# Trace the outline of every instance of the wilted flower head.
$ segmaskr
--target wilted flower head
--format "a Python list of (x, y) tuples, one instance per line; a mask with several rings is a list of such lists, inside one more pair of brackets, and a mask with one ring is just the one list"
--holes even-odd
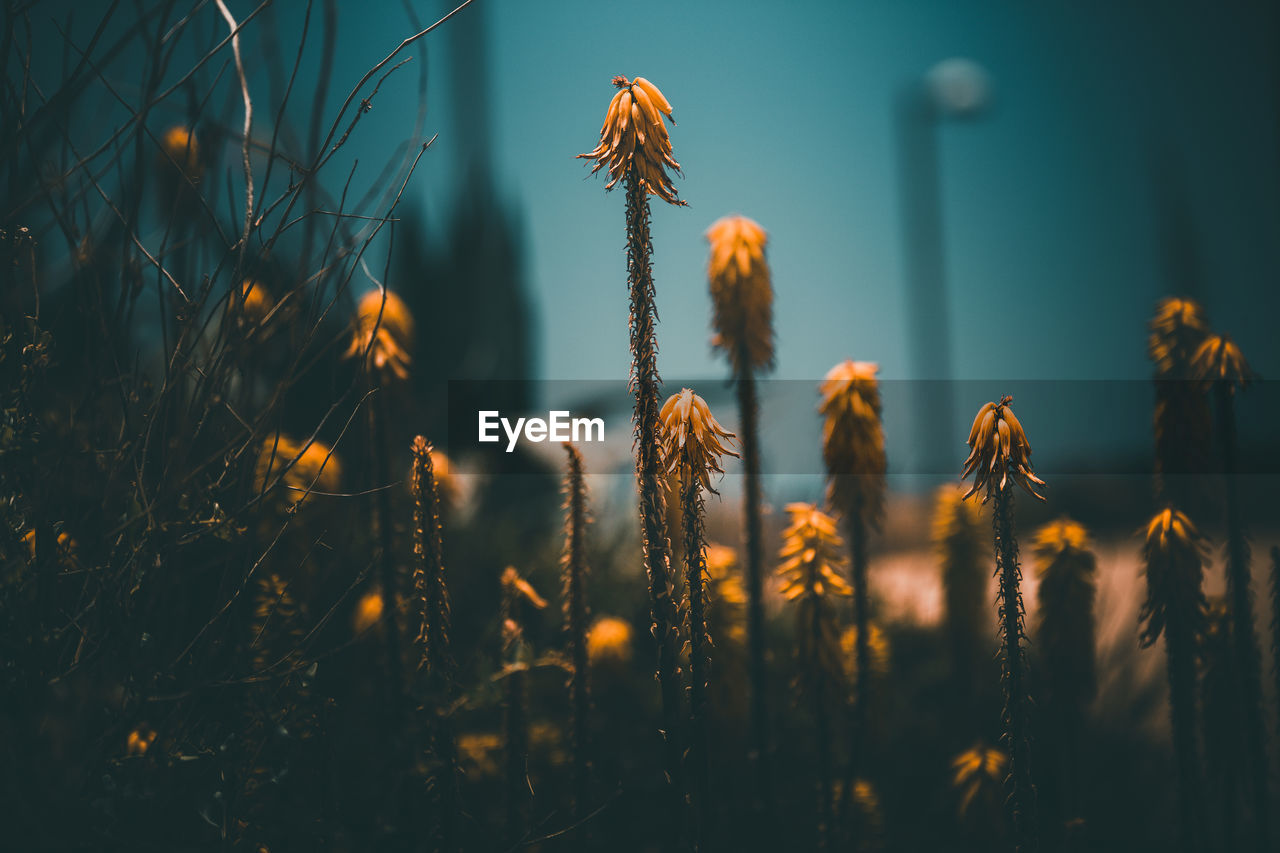
[(972, 748), (958, 755), (952, 762), (954, 773), (952, 785), (961, 792), (958, 811), (961, 818), (965, 818), (977, 799), (990, 800), (998, 803), (1004, 800), (1002, 791), (1008, 770), (1008, 758), (1005, 752), (979, 742)]
[(710, 473), (723, 474), (720, 462), (723, 455), (738, 456), (721, 441), (730, 442), (734, 436), (723, 428), (714, 418), (705, 400), (686, 387), (666, 400), (659, 414), (661, 425), (661, 447), (664, 467), (669, 472), (679, 473), (682, 479), (690, 476), (697, 479), (705, 490), (715, 493), (710, 482)]
[(1146, 622), (1142, 635), (1142, 643), (1148, 646), (1156, 641), (1169, 623), (1176, 620), (1180, 627), (1198, 637), (1203, 628), (1205, 601), (1202, 590), (1205, 540), (1188, 518), (1180, 511), (1166, 507), (1148, 523), (1143, 551), (1148, 590), (1148, 595), (1141, 612), (1141, 619)]
[(632, 654), (632, 627), (628, 622), (614, 617), (601, 617), (596, 620), (587, 633), (587, 643), (588, 659), (593, 667), (607, 667), (621, 668), (629, 664)]
[(1193, 300), (1169, 296), (1158, 303), (1155, 314), (1149, 325), (1151, 333), (1148, 339), (1148, 355), (1155, 364), (1157, 376), (1164, 378), (1183, 378), (1178, 373), (1185, 370), (1194, 352), (1207, 333), (1207, 327), (1202, 306)]
[(358, 302), (352, 340), (344, 357), (368, 358), (365, 365), (383, 381), (408, 379), (414, 338), (414, 320), (407, 306), (401, 298), (391, 291), (376, 290), (368, 293)]
[(168, 129), (161, 138), (163, 153), (159, 155), (163, 166), (171, 168), (175, 165), (190, 182), (197, 183), (203, 175), (204, 170), (201, 148), (194, 133), (186, 126), (178, 125)]
[(766, 233), (760, 225), (745, 216), (731, 215), (717, 220), (705, 234), (710, 243), (709, 280), (714, 307), (713, 324), (715, 330), (714, 345), (726, 351), (733, 366), (739, 371), (771, 367), (773, 361), (772, 292), (770, 268), (765, 257)]
[(285, 435), (267, 437), (262, 443), (255, 470), (255, 491), (260, 492), (275, 485), (278, 478), (283, 499), (288, 503), (300, 503), (309, 492), (335, 493), (340, 488), (341, 470), (336, 454), (324, 442), (314, 441), (304, 447)]
[(671, 204), (682, 205), (687, 203), (679, 200), (667, 168), (680, 172), (680, 164), (673, 159), (671, 143), (662, 116), (672, 117), (671, 105), (656, 86), (641, 76), (630, 82), (624, 76), (615, 76), (612, 83), (620, 90), (610, 103), (600, 134), (600, 142), (595, 150), (577, 157), (596, 160), (592, 174), (607, 166), (610, 179), (605, 188), (610, 189), (634, 167), (634, 178), (647, 193), (656, 195)]
[(1005, 395), (998, 404), (989, 402), (980, 409), (973, 423), (968, 441), (971, 452), (964, 465), (962, 479), (974, 474), (974, 482), (965, 499), (985, 488), (984, 503), (1004, 488), (1010, 476), (1027, 492), (1038, 499), (1045, 499), (1032, 488), (1032, 483), (1043, 486), (1045, 482), (1034, 475), (1030, 461), (1031, 448), (1020, 423), (1011, 410), (1012, 397)]
[(886, 462), (883, 431), (880, 419), (881, 405), (876, 375), (879, 367), (874, 363), (847, 360), (830, 369), (820, 386), (821, 401), (818, 409), (824, 415), (823, 454), (829, 477), (828, 495), (831, 505), (847, 515), (865, 513), (868, 520), (876, 524), (883, 514)]
[(843, 542), (838, 534), (835, 519), (808, 503), (792, 503), (785, 508), (790, 516), (790, 524), (783, 534), (784, 544), (780, 553), (782, 561), (776, 573), (783, 578), (782, 594), (788, 601), (803, 597), (823, 598), (828, 593), (843, 596), (852, 595), (852, 588), (839, 572), (844, 567)]
[(1195, 377), (1207, 385), (1219, 383), (1232, 390), (1238, 387), (1242, 389), (1251, 383), (1256, 377), (1237, 345), (1228, 337), (1220, 335), (1210, 335), (1203, 340), (1192, 357), (1192, 370)]

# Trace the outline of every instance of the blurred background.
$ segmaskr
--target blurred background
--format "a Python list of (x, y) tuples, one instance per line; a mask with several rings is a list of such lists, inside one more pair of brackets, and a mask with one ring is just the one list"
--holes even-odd
[[(232, 2), (255, 119), (250, 140), (260, 212), (243, 255), (233, 248), (243, 224), (242, 97), (222, 15), (213, 3), (6, 2), (1, 228), (35, 238), (8, 253), (4, 315), (39, 316), (55, 342), (48, 396), (35, 395), (35, 452), (4, 431), (12, 539), (66, 531), (80, 543), (56, 608), (25, 587), (26, 545), (2, 542), (8, 751), (4, 795), (20, 805), (23, 849), (174, 849), (167, 838), (190, 838), (188, 849), (408, 849), (417, 767), (387, 762), (418, 734), (383, 715), (382, 644), (408, 602), (390, 594), (379, 563), (411, 564), (408, 440), (422, 432), (451, 456), (445, 533), (463, 697), (460, 718), (472, 849), (556, 848), (564, 820), (565, 708), (558, 606), (520, 611), (529, 648), (529, 791), (522, 835), (500, 833), (506, 648), (498, 573), (512, 563), (549, 599), (558, 594), (560, 447), (528, 446), (510, 457), (475, 446), (468, 427), (480, 402), (515, 417), (560, 408), (607, 418), (607, 442), (584, 448), (592, 513), (593, 610), (630, 626), (625, 651), (601, 666), (597, 835), (627, 849), (660, 849), (653, 813), (661, 802), (645, 586), (634, 513), (623, 198), (574, 156), (595, 146), (615, 74), (650, 78), (672, 102), (682, 208), (654, 202), (652, 228), (661, 368), (668, 392), (694, 386), (731, 431), (738, 425), (726, 364), (711, 350), (706, 227), (729, 212), (753, 217), (769, 232), (777, 368), (760, 382), (767, 566), (772, 568), (788, 502), (824, 495), (817, 381), (844, 358), (879, 363), (890, 480), (888, 517), (872, 544), (870, 593), (889, 648), (870, 768), (886, 850), (1001, 848), (999, 779), (958, 810), (951, 761), (967, 747), (999, 741), (998, 674), (991, 663), (963, 714), (948, 666), (946, 582), (937, 551), (935, 488), (957, 481), (970, 420), (982, 403), (1012, 393), (1050, 500), (1018, 504), (1026, 534), (1064, 513), (1089, 526), (1097, 556), (1097, 694), (1082, 755), (1083, 800), (1067, 808), (1058, 779), (1045, 781), (1046, 824), (1085, 814), (1090, 828), (1046, 832), (1050, 849), (1157, 850), (1176, 842), (1163, 645), (1139, 651), (1139, 613), (1146, 592), (1136, 532), (1152, 511), (1152, 388), (1146, 324), (1165, 295), (1198, 299), (1213, 329), (1232, 336), (1263, 380), (1238, 397), (1242, 510), (1254, 537), (1258, 625), (1269, 624), (1266, 555), (1277, 539), (1280, 376), (1280, 6), (1273, 2), (1171, 3), (727, 2), (619, 4), (474, 0), (380, 66), (403, 40), (455, 11), (453, 3)], [(215, 335), (242, 279), (257, 279), (288, 308), (268, 318), (289, 334), (229, 352), (229, 380), (188, 412), (138, 403), (198, 386), (173, 369), (186, 316), (146, 260), (153, 254), (209, 299), (196, 314)], [(771, 583), (767, 603), (779, 779), (775, 818), (792, 845), (753, 838), (750, 825), (726, 826), (726, 845), (808, 849), (814, 748), (805, 711), (790, 706), (792, 621)], [(411, 378), (366, 425), (362, 379), (343, 355), (357, 301), (383, 284), (403, 298), (416, 323)], [(306, 631), (293, 660), (312, 680), (288, 704), (335, 745), (320, 758), (304, 724), (252, 690), (280, 683), (243, 664), (266, 632), (242, 591), (258, 570), (294, 580)], [(259, 443), (273, 430), (326, 441), (342, 464), (341, 482), (307, 500), (262, 511)], [(742, 794), (743, 676), (728, 640), (717, 740), (726, 803)], [(199, 211), (155, 155), (169, 127), (192, 128), (200, 143)], [(711, 538), (736, 547), (743, 476), (734, 462), (707, 508)], [(1212, 516), (1208, 592), (1223, 593), (1222, 520)], [(277, 794), (242, 809), (229, 781), (242, 771)], [(1273, 633), (1262, 628), (1267, 720), (1275, 720)], [(1027, 558), (1028, 622), (1038, 618), (1038, 573)], [(196, 339), (189, 360), (204, 369), (222, 351)], [(1222, 472), (1211, 466), (1200, 485), (1215, 508)]]

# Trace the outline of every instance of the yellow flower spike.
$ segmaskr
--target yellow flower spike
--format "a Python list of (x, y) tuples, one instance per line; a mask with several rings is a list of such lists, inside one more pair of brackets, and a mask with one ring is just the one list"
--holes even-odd
[(605, 190), (611, 189), (629, 170), (634, 169), (636, 178), (647, 193), (655, 195), (674, 205), (686, 205), (685, 201), (679, 200), (667, 168), (680, 172), (680, 164), (673, 159), (670, 140), (663, 118), (672, 116), (671, 105), (658, 89), (649, 81), (639, 76), (631, 81), (620, 75), (611, 81), (619, 90), (610, 103), (600, 133), (600, 142), (594, 150), (577, 157), (596, 161), (592, 174), (607, 166), (609, 179)]
[(661, 425), (661, 449), (664, 468), (668, 473), (678, 473), (681, 478), (690, 477), (696, 478), (707, 492), (716, 493), (710, 482), (711, 473), (724, 474), (720, 457), (727, 455), (737, 458), (738, 454), (726, 446), (734, 437), (715, 420), (705, 400), (686, 387), (666, 400), (659, 414)]
[(715, 330), (714, 345), (725, 351), (737, 371), (772, 367), (774, 351), (772, 320), (773, 295), (770, 269), (765, 256), (767, 234), (759, 224), (744, 216), (730, 215), (716, 221), (704, 235), (710, 244), (708, 276), (714, 306), (713, 325)]
[(548, 604), (519, 573), (513, 566), (507, 566), (501, 578), (502, 588), (513, 601), (522, 597), (537, 609), (544, 609)]
[(830, 479), (828, 490), (831, 505), (846, 515), (863, 514), (870, 523), (877, 524), (883, 513), (886, 461), (883, 432), (880, 419), (881, 406), (877, 378), (878, 366), (874, 363), (847, 360), (830, 369), (819, 388), (821, 397), (819, 411), (824, 416), (823, 453)]
[(980, 743), (956, 757), (952, 763), (953, 774), (952, 785), (961, 792), (958, 810), (960, 817), (964, 818), (980, 794), (987, 792), (998, 802), (1003, 799), (1002, 790), (1008, 770), (1008, 758), (1005, 752)]
[[(868, 627), (868, 643), (871, 665), (868, 672), (877, 677), (882, 677), (888, 675), (890, 664), (890, 650), (887, 635), (877, 624), (870, 623)], [(842, 632), (840, 640), (842, 652), (851, 683), (856, 679), (857, 667), (856, 647), (858, 632), (857, 625), (850, 625)]]
[(962, 479), (974, 474), (974, 481), (965, 498), (985, 489), (984, 503), (1004, 488), (1010, 478), (1035, 498), (1043, 500), (1043, 496), (1034, 490), (1032, 483), (1044, 487), (1044, 482), (1033, 473), (1030, 461), (1031, 448), (1021, 425), (1011, 410), (1012, 397), (1007, 395), (998, 403), (987, 403), (979, 411), (973, 423), (968, 441), (971, 452), (965, 462)]
[(404, 300), (391, 291), (376, 290), (368, 293), (358, 302), (352, 338), (343, 358), (366, 358), (365, 366), (383, 382), (402, 381), (409, 379), (409, 367), (412, 362), (411, 352), (414, 341), (414, 320)]
[(1155, 316), (1149, 323), (1148, 354), (1156, 366), (1157, 376), (1164, 378), (1186, 378), (1175, 375), (1185, 368), (1196, 348), (1208, 332), (1203, 307), (1193, 300), (1174, 297), (1162, 299), (1157, 305)]
[(1064, 517), (1047, 524), (1038, 529), (1033, 539), (1033, 548), (1038, 561), (1038, 571), (1042, 574), (1047, 564), (1066, 551), (1084, 551), (1088, 544), (1088, 535), (1086, 529), (1077, 522)]
[(1146, 623), (1142, 635), (1143, 646), (1150, 646), (1165, 630), (1172, 615), (1187, 623), (1178, 627), (1192, 636), (1198, 636), (1203, 622), (1205, 605), (1202, 588), (1206, 541), (1189, 519), (1179, 510), (1166, 508), (1155, 515), (1147, 526), (1143, 551), (1148, 589), (1148, 596), (1139, 617)]
[(1243, 389), (1255, 380), (1256, 376), (1248, 364), (1238, 346), (1228, 337), (1221, 335), (1210, 335), (1201, 342), (1192, 358), (1192, 369), (1194, 376), (1207, 386), (1220, 383), (1233, 390), (1237, 388)]
[(156, 731), (145, 726), (132, 730), (127, 737), (126, 744), (126, 754), (130, 756), (144, 756), (157, 737)]
[(587, 633), (587, 643), (588, 657), (592, 667), (622, 669), (630, 663), (632, 655), (632, 643), (633, 629), (629, 623), (614, 617), (600, 617), (593, 624)]
[(792, 503), (786, 507), (791, 523), (783, 533), (784, 544), (780, 552), (781, 564), (776, 572), (783, 579), (782, 594), (788, 601), (804, 597), (823, 597), (828, 593), (841, 596), (852, 596), (852, 588), (839, 572), (844, 567), (843, 540), (838, 536), (835, 520), (809, 503)]

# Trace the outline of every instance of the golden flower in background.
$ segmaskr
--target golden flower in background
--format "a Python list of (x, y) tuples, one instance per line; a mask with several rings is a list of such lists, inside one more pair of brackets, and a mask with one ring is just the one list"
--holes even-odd
[[(79, 567), (78, 555), (78, 543), (64, 530), (56, 535), (56, 557), (58, 562), (63, 569), (75, 569)], [(34, 528), (26, 531), (21, 539), (27, 548), (29, 560), (34, 563), (36, 556), (36, 532)]]
[(705, 550), (705, 561), (710, 600), (713, 604), (711, 616), (717, 627), (712, 634), (716, 636), (723, 636), (736, 643), (746, 642), (745, 610), (748, 599), (739, 565), (737, 551), (731, 547), (710, 543)]
[(952, 784), (960, 793), (958, 812), (961, 818), (966, 817), (976, 800), (980, 798), (998, 803), (1004, 800), (1003, 788), (1008, 769), (1008, 757), (1004, 751), (980, 743), (956, 757), (951, 764), (954, 771)]
[(143, 726), (132, 730), (127, 737), (126, 744), (126, 754), (130, 756), (144, 756), (156, 739), (158, 733), (153, 729)]
[(1043, 574), (1048, 565), (1065, 552), (1087, 550), (1088, 536), (1086, 529), (1077, 522), (1065, 517), (1048, 523), (1037, 529), (1033, 539), (1033, 547), (1038, 563), (1037, 568), (1039, 573)]
[[(706, 491), (716, 493), (710, 482), (711, 473), (724, 474), (719, 461), (724, 454), (737, 457), (737, 453), (727, 448), (721, 439), (728, 441), (735, 437), (716, 422), (704, 399), (686, 387), (666, 400), (659, 414), (661, 425), (661, 448), (664, 467), (668, 473), (677, 472), (683, 477), (687, 474), (697, 478)], [(686, 473), (684, 465), (692, 469)]]
[(824, 417), (823, 438), (823, 454), (829, 477), (828, 495), (831, 505), (847, 515), (862, 514), (874, 524), (883, 514), (886, 462), (883, 432), (880, 419), (881, 405), (876, 376), (879, 367), (875, 363), (847, 360), (832, 367), (819, 387), (821, 398), (819, 410)]
[(373, 628), (382, 618), (385, 608), (385, 602), (380, 590), (373, 590), (365, 594), (358, 603), (353, 614), (353, 632), (358, 636)]
[[(868, 623), (868, 646), (870, 653), (870, 672), (873, 676), (882, 677), (888, 675), (890, 664), (890, 650), (887, 635), (877, 624)], [(851, 680), (856, 679), (857, 667), (856, 647), (858, 635), (857, 625), (850, 625), (841, 634), (840, 643), (847, 671)]]
[(203, 175), (204, 169), (201, 148), (195, 135), (189, 128), (179, 125), (168, 129), (161, 138), (161, 144), (163, 151), (159, 156), (163, 165), (171, 168), (175, 165), (191, 184), (199, 182)]
[(808, 503), (792, 503), (785, 507), (790, 516), (790, 524), (783, 533), (784, 544), (780, 552), (782, 562), (776, 573), (783, 578), (782, 595), (788, 601), (803, 597), (823, 598), (827, 593), (843, 596), (852, 596), (852, 588), (839, 572), (844, 566), (843, 541), (838, 534), (835, 519)]
[(1176, 375), (1186, 367), (1196, 349), (1207, 333), (1207, 327), (1202, 306), (1190, 299), (1171, 297), (1161, 300), (1157, 305), (1156, 312), (1149, 324), (1148, 355), (1155, 364), (1157, 376), (1164, 378), (1186, 378)]
[(1192, 358), (1192, 369), (1194, 377), (1207, 385), (1220, 383), (1231, 389), (1244, 388), (1252, 382), (1256, 377), (1237, 345), (1224, 335), (1210, 335), (1201, 342)]
[(392, 291), (376, 290), (366, 294), (357, 305), (353, 337), (344, 357), (366, 359), (365, 366), (383, 382), (408, 379), (414, 340), (414, 320), (405, 302)]
[(1045, 485), (1032, 471), (1030, 460), (1031, 448), (1021, 425), (1011, 410), (1012, 397), (1005, 395), (998, 404), (989, 402), (980, 409), (973, 423), (968, 441), (971, 452), (964, 465), (962, 479), (974, 473), (974, 482), (965, 499), (985, 488), (984, 503), (1004, 488), (1009, 478), (1037, 499), (1044, 499), (1030, 484)]
[(473, 773), (481, 777), (497, 777), (500, 771), (499, 760), (502, 748), (502, 737), (495, 733), (462, 733), (457, 740), (457, 747), (460, 761), (470, 776)]
[(1155, 642), (1172, 620), (1176, 620), (1180, 630), (1189, 630), (1192, 637), (1199, 636), (1203, 625), (1205, 604), (1202, 588), (1206, 541), (1187, 516), (1175, 509), (1166, 508), (1155, 515), (1148, 524), (1143, 551), (1148, 589), (1148, 595), (1139, 617), (1146, 623), (1142, 633), (1142, 642), (1146, 647)]
[(667, 168), (680, 172), (680, 164), (673, 159), (670, 139), (662, 116), (672, 117), (671, 105), (655, 85), (640, 76), (629, 82), (624, 76), (616, 76), (612, 82), (619, 90), (609, 105), (600, 133), (600, 142), (595, 150), (577, 157), (596, 161), (592, 174), (607, 166), (610, 179), (605, 190), (611, 189), (631, 169), (643, 190), (675, 205), (687, 204), (679, 200)]
[(633, 629), (629, 623), (617, 617), (599, 617), (590, 628), (587, 634), (587, 647), (589, 662), (594, 667), (623, 669), (630, 663), (632, 655), (632, 643)]
[(708, 275), (713, 305), (714, 345), (726, 351), (731, 362), (738, 371), (772, 367), (774, 351), (772, 316), (773, 295), (770, 269), (764, 254), (768, 236), (759, 224), (745, 216), (731, 215), (717, 220), (705, 234), (710, 244)]
[(274, 303), (263, 284), (253, 279), (244, 279), (233, 294), (229, 308), (242, 325), (253, 327), (261, 325), (274, 307)]
[(269, 437), (263, 440), (255, 469), (255, 491), (260, 492), (269, 488), (280, 488), (287, 503), (300, 503), (309, 492), (335, 493), (340, 489), (341, 473), (339, 461), (328, 445), (316, 440), (304, 447), (287, 436)]

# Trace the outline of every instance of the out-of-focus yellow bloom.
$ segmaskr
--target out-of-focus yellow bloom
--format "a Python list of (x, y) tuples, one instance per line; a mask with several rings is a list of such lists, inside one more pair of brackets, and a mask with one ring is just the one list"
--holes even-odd
[(258, 326), (263, 322), (274, 307), (274, 303), (263, 284), (253, 279), (244, 279), (232, 296), (230, 308), (240, 323), (247, 326)]
[(367, 293), (358, 303), (352, 339), (344, 357), (366, 359), (365, 367), (370, 370), (383, 382), (408, 379), (414, 340), (414, 319), (403, 299), (391, 291), (378, 290)]
[(288, 437), (282, 435), (263, 439), (255, 470), (255, 490), (259, 492), (274, 485), (278, 477), (283, 500), (288, 503), (300, 503), (310, 492), (335, 493), (340, 488), (341, 470), (337, 457), (326, 444), (316, 441), (304, 447)]
[(1192, 355), (1207, 333), (1207, 327), (1202, 306), (1190, 299), (1170, 297), (1162, 300), (1157, 304), (1156, 312), (1149, 325), (1148, 352), (1150, 358), (1155, 363), (1157, 376), (1161, 378), (1188, 378), (1177, 374), (1185, 370)]
[(156, 730), (143, 726), (132, 730), (127, 737), (126, 744), (126, 754), (130, 756), (141, 756), (145, 755), (157, 737)]
[[(78, 546), (76, 542), (66, 531), (61, 531), (56, 538), (56, 555), (58, 563), (64, 568), (74, 569), (79, 566), (77, 554)], [(22, 538), (27, 548), (30, 561), (34, 562), (36, 555), (36, 532), (34, 528), (27, 531)]]
[(601, 129), (599, 146), (592, 151), (577, 157), (596, 161), (592, 174), (607, 166), (610, 179), (605, 190), (610, 189), (633, 168), (634, 177), (645, 191), (675, 205), (687, 204), (679, 200), (667, 168), (680, 172), (680, 164), (673, 159), (670, 139), (662, 116), (666, 115), (675, 124), (670, 103), (652, 83), (640, 76), (629, 82), (625, 76), (615, 76), (612, 82), (619, 90), (611, 102)]
[(985, 543), (986, 526), (983, 520), (982, 505), (964, 500), (964, 488), (949, 484), (938, 487), (935, 493), (935, 506), (932, 521), (932, 537), (935, 548), (939, 553), (945, 555), (949, 547), (948, 543), (961, 539), (967, 542), (978, 541), (976, 531), (982, 531)]
[(501, 577), (501, 583), (505, 593), (513, 600), (523, 598), (539, 610), (546, 607), (547, 603), (519, 573), (513, 566), (508, 566)]
[(1030, 461), (1031, 448), (1021, 425), (1011, 410), (1012, 396), (1004, 396), (998, 404), (989, 402), (980, 409), (973, 423), (968, 441), (971, 452), (965, 463), (962, 478), (974, 473), (974, 481), (965, 498), (985, 489), (983, 503), (1002, 490), (1010, 478), (1037, 499), (1044, 499), (1030, 484), (1045, 485), (1044, 481), (1034, 475)]
[(746, 628), (744, 616), (748, 598), (743, 582), (736, 550), (723, 545), (709, 544), (706, 549), (705, 556), (710, 601), (712, 602), (711, 617), (716, 625), (713, 635), (724, 637), (736, 643), (744, 642), (746, 638)]
[(954, 773), (952, 785), (960, 791), (958, 813), (963, 820), (979, 796), (999, 804), (1003, 799), (1002, 789), (1008, 770), (1008, 756), (1002, 751), (980, 743), (956, 757), (952, 763)]
[(875, 363), (846, 360), (829, 371), (820, 386), (821, 401), (818, 409), (824, 416), (823, 453), (829, 477), (828, 495), (831, 505), (846, 515), (864, 514), (868, 521), (876, 524), (883, 514), (886, 462), (883, 432), (880, 419), (881, 406), (877, 378), (878, 367)]
[(1192, 359), (1192, 370), (1197, 379), (1208, 385), (1220, 383), (1233, 390), (1238, 387), (1242, 389), (1251, 383), (1256, 377), (1237, 345), (1224, 335), (1210, 335), (1204, 339), (1196, 350)]
[(353, 632), (357, 635), (361, 635), (375, 626), (382, 618), (385, 607), (384, 599), (380, 590), (374, 590), (366, 593), (357, 604), (353, 616)]
[(1167, 507), (1155, 515), (1148, 524), (1143, 552), (1148, 589), (1148, 596), (1139, 615), (1145, 623), (1142, 635), (1142, 643), (1147, 646), (1155, 642), (1171, 622), (1175, 623), (1175, 630), (1189, 632), (1188, 636), (1199, 636), (1203, 627), (1205, 603), (1202, 588), (1206, 542), (1194, 525), (1182, 512)]
[(1068, 518), (1064, 517), (1043, 525), (1037, 530), (1033, 539), (1033, 548), (1038, 561), (1037, 570), (1042, 575), (1051, 562), (1066, 551), (1085, 551), (1088, 544), (1088, 534), (1083, 526)]
[(496, 777), (499, 772), (498, 757), (502, 747), (502, 739), (497, 733), (463, 733), (457, 739), (458, 754), (463, 767), (467, 769), (469, 776), (473, 773), (482, 777)]
[[(890, 649), (887, 635), (877, 624), (868, 623), (868, 646), (870, 654), (870, 671), (873, 676), (882, 677), (888, 675), (890, 664)], [(856, 652), (858, 629), (856, 625), (850, 625), (842, 632), (840, 642), (848, 674), (851, 680), (856, 679), (858, 666)]]
[(738, 456), (721, 441), (731, 441), (734, 436), (723, 428), (712, 415), (704, 399), (686, 387), (667, 400), (660, 411), (661, 429), (661, 447), (664, 465), (668, 473), (678, 473), (681, 479), (691, 476), (697, 479), (705, 490), (714, 493), (710, 480), (711, 473), (724, 474), (720, 461), (722, 455)]
[(587, 634), (587, 645), (588, 657), (592, 667), (619, 669), (625, 668), (631, 662), (633, 629), (628, 622), (614, 617), (600, 617), (593, 623)]
[(784, 544), (780, 553), (782, 561), (776, 573), (783, 578), (782, 594), (787, 601), (803, 597), (823, 598), (827, 593), (843, 596), (852, 596), (852, 588), (839, 572), (844, 566), (843, 541), (838, 534), (835, 519), (808, 503), (792, 503), (786, 507), (791, 523), (783, 533)]
[(772, 319), (773, 294), (770, 269), (764, 253), (768, 236), (759, 224), (745, 216), (731, 215), (717, 220), (705, 233), (710, 245), (708, 275), (714, 308), (713, 325), (715, 330), (714, 345), (725, 351), (737, 371), (771, 367), (774, 350)]
[(170, 168), (175, 164), (185, 177), (193, 183), (198, 183), (203, 176), (204, 168), (201, 149), (196, 136), (189, 128), (179, 125), (168, 129), (161, 138), (163, 153), (159, 156), (163, 165)]

